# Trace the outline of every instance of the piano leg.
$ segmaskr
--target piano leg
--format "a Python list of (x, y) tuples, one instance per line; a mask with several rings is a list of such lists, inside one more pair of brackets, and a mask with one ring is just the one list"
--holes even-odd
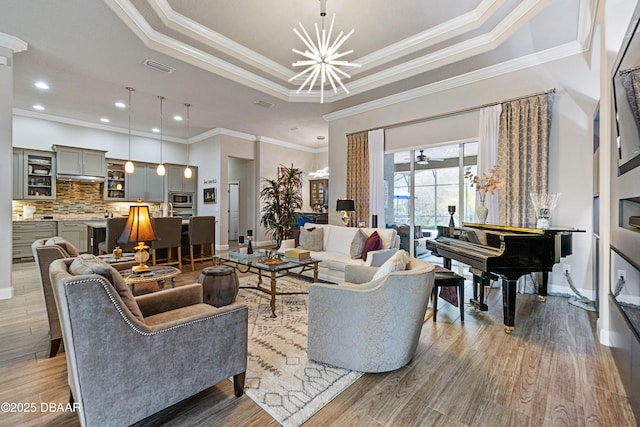
[(549, 272), (545, 271), (546, 272), (542, 272), (542, 280), (538, 287), (538, 300), (541, 302), (546, 302), (547, 296), (548, 282)]
[(508, 334), (514, 330), (515, 324), (516, 291), (516, 280), (509, 280), (502, 278), (503, 292), (503, 313), (504, 331)]
[(488, 286), (490, 279), (484, 273), (480, 276), (473, 274), (473, 299), (470, 299), (470, 304), (475, 308), (481, 311), (488, 311), (488, 306), (485, 302), (485, 297), (484, 292), (485, 286)]

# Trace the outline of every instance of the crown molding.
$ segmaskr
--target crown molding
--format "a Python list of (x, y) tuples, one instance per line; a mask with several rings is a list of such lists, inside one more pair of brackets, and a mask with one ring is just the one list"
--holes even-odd
[(264, 136), (257, 136), (256, 139), (259, 143), (265, 143), (280, 146), (286, 148), (312, 153), (317, 153), (322, 152), (322, 150), (315, 148), (303, 146), (283, 141), (268, 137)]
[(256, 68), (263, 70), (276, 77), (285, 81), (294, 75), (293, 71), (250, 49), (173, 10), (167, 0), (149, 0), (149, 4), (159, 17), (165, 26), (181, 34), (194, 39), (204, 44), (220, 51)]
[(568, 43), (536, 53), (518, 58), (461, 75), (400, 93), (327, 114), (322, 117), (329, 122), (350, 117), (377, 109), (411, 100), (446, 90), (452, 89), (524, 69), (583, 53), (588, 48), (576, 41)]
[(15, 53), (19, 53), (28, 49), (28, 43), (18, 38), (8, 34), (0, 32), (0, 47), (6, 48), (11, 50)]

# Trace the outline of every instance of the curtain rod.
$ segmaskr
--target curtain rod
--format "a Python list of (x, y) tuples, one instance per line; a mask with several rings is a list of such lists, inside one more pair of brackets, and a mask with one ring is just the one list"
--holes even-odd
[(487, 107), (522, 99), (556, 92), (555, 88), (548, 90), (528, 95), (513, 98), (497, 102), (494, 102), (445, 113), (440, 114), (433, 116), (397, 123), (382, 127), (378, 127), (360, 131), (348, 133), (345, 135), (348, 136), (353, 135), (358, 133), (371, 131), (381, 129), (386, 130), (420, 123), (466, 113)]

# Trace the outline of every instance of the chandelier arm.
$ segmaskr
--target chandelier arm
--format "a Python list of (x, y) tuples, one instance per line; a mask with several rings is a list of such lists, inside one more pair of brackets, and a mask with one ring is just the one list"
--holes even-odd
[(302, 76), (316, 67), (316, 66), (315, 62), (314, 64), (303, 71), (299, 73), (290, 79), (289, 78), (289, 82), (290, 82), (297, 79)]
[(308, 60), (304, 61), (300, 60), (295, 63), (291, 64), (294, 66), (301, 66), (316, 65), (320, 62), (319, 61), (315, 59), (313, 60)]
[(327, 77), (331, 85), (334, 92), (335, 93), (337, 93), (337, 88), (336, 88), (334, 80), (330, 71), (331, 69), (331, 67), (327, 67)]
[(313, 71), (310, 77), (314, 77), (313, 78), (309, 86), (308, 93), (312, 93), (311, 92), (319, 74), (320, 74), (320, 67), (316, 67)]
[(343, 52), (344, 53), (337, 53), (333, 55), (327, 57), (327, 62), (330, 62), (335, 60), (346, 55), (353, 53), (354, 51), (352, 48), (351, 50)]
[(319, 55), (319, 50), (315, 47), (311, 38), (301, 23), (299, 23), (300, 27), (302, 30), (305, 37), (303, 37), (294, 27), (294, 31), (303, 42), (309, 49), (312, 52), (317, 55)]
[(340, 39), (337, 39), (333, 46), (329, 49), (328, 54), (333, 54), (336, 50), (340, 48), (344, 42), (346, 42), (349, 37), (353, 34), (355, 30), (353, 28), (351, 31)]
[(326, 81), (326, 72), (327, 74), (326, 68), (326, 64), (322, 62), (321, 67), (321, 78), (320, 85), (321, 105), (323, 102), (324, 92), (324, 88)]
[(331, 39), (332, 32), (336, 15), (334, 12), (332, 19), (328, 33), (326, 40), (324, 51), (325, 50), (327, 53), (329, 49), (329, 43)]
[(336, 70), (340, 71), (341, 70), (334, 68), (336, 67), (330, 67), (329, 69), (329, 73), (333, 75), (333, 76), (346, 93), (348, 94), (349, 92), (348, 90), (342, 82), (338, 75), (336, 74), (334, 70)]
[[(298, 94), (302, 91), (309, 81), (313, 78), (314, 74), (316, 74), (318, 70), (318, 68), (314, 66), (313, 69), (313, 70), (306, 79), (300, 86), (296, 93)], [(312, 84), (310, 87), (310, 91), (312, 86)]]
[(318, 56), (321, 56), (323, 51), (322, 39), (320, 33), (319, 28), (317, 23), (314, 24), (315, 28), (317, 43), (317, 47), (320, 55)]
[(315, 61), (318, 57), (311, 52), (307, 51), (303, 52), (296, 49), (292, 49), (293, 52), (310, 59)]
[(339, 68), (334, 65), (336, 64), (330, 64), (333, 71), (338, 73), (347, 78), (350, 78), (350, 75), (345, 72)]

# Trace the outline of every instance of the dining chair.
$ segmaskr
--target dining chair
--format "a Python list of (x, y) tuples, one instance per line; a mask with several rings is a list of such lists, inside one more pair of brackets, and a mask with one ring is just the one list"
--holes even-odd
[[(192, 216), (189, 220), (188, 238), (189, 244), (189, 255), (182, 258), (186, 261), (190, 261), (192, 270), (195, 271), (195, 262), (206, 261), (211, 260), (214, 265), (215, 247), (215, 216)], [(198, 248), (194, 256), (194, 247)], [(206, 252), (208, 247), (209, 253)]]
[[(156, 236), (156, 240), (151, 243), (151, 249), (152, 265), (177, 265), (181, 268), (182, 260), (181, 235), (182, 231), (182, 217), (153, 217), (152, 223)], [(166, 257), (158, 258), (158, 252), (161, 249), (166, 249)], [(176, 249), (176, 255), (174, 258), (174, 249)]]
[(115, 247), (120, 246), (123, 252), (134, 252), (133, 248), (137, 244), (133, 243), (126, 243), (118, 244), (117, 241), (124, 229), (127, 221), (127, 217), (106, 218), (106, 232), (105, 241), (98, 243), (99, 254), (108, 254), (112, 253)]

